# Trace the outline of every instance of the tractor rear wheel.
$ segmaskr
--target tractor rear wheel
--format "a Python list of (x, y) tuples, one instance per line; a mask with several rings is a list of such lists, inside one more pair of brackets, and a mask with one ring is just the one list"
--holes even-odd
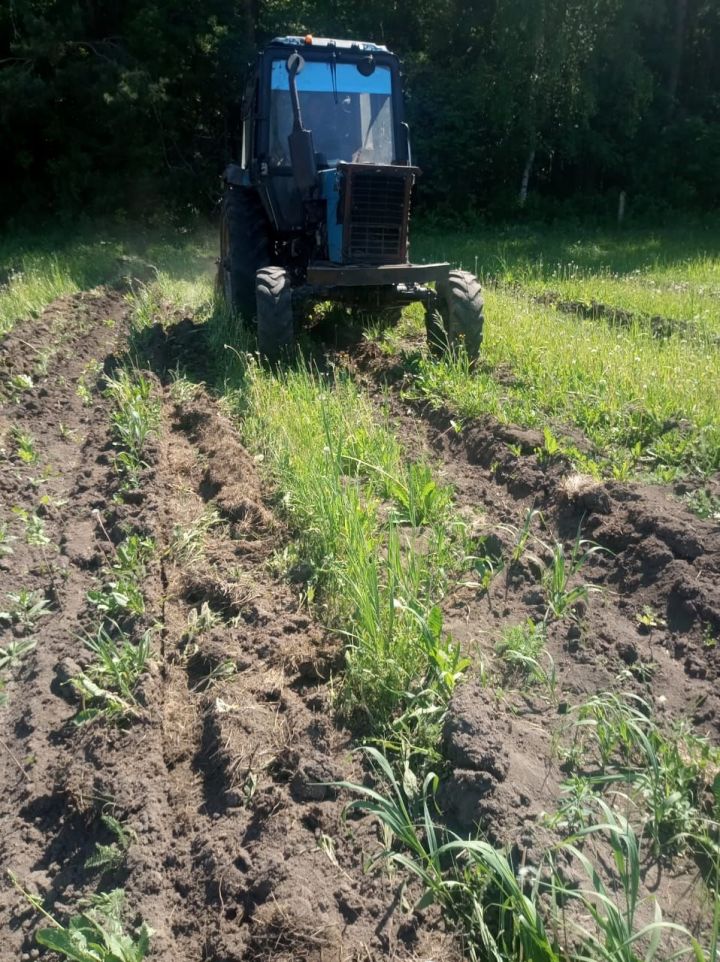
[(218, 285), (229, 308), (241, 315), (245, 324), (249, 324), (255, 314), (255, 282), (257, 269), (267, 265), (269, 258), (268, 222), (262, 205), (256, 194), (244, 188), (228, 185), (222, 200), (221, 223), (221, 252), (218, 274)]
[(256, 297), (257, 338), (259, 352), (270, 361), (275, 361), (290, 354), (295, 344), (295, 326), (290, 275), (284, 268), (274, 266), (264, 267), (257, 271), (255, 287)]
[(448, 349), (452, 351), (464, 347), (469, 359), (474, 362), (478, 357), (483, 338), (484, 316), (484, 307), (481, 287), (475, 276), (467, 271), (451, 270), (446, 281), (437, 284), (437, 310), (426, 309), (426, 324), (429, 344), (432, 353), (439, 354)]

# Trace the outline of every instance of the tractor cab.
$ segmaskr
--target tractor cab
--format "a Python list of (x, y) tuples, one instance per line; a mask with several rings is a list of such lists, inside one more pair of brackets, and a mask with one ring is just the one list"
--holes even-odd
[[(404, 121), (399, 59), (385, 47), (366, 42), (292, 36), (275, 38), (259, 53), (247, 83), (242, 108), (241, 151), (225, 169), (219, 281), (228, 303), (248, 321), (255, 315), (261, 351), (271, 357), (287, 352), (295, 337), (296, 321), (310, 302), (331, 300), (396, 321), (404, 304), (421, 300), (428, 311), (428, 332), (436, 344), (454, 338), (442, 325), (442, 302), (451, 272), (448, 264), (409, 264), (408, 230), (412, 187), (420, 171), (411, 162), (408, 129)], [(472, 337), (462, 334), (468, 350), (478, 353), (483, 317), (479, 314)], [(440, 300), (432, 286), (436, 282)]]

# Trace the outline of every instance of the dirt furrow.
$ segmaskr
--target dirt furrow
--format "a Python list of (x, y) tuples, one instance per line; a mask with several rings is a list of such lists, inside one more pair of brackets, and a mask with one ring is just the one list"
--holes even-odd
[[(43, 460), (63, 467), (44, 487), (54, 501), (44, 506), (45, 533), (56, 547), (31, 548), (17, 541), (5, 562), (8, 591), (24, 586), (46, 592), (53, 608), (37, 625), (38, 644), (8, 685), (7, 726), (0, 757), (6, 790), (0, 804), (1, 862), (55, 914), (65, 919), (88, 893), (120, 886), (127, 892), (128, 925), (145, 919), (153, 929), (153, 959), (333, 960), (455, 956), (452, 942), (431, 915), (424, 926), (394, 913), (399, 881), (365, 873), (367, 858), (377, 848), (376, 829), (369, 820), (341, 821), (344, 801), (328, 781), (363, 778), (347, 733), (334, 725), (329, 680), (341, 663), (337, 644), (301, 610), (293, 589), (272, 576), (269, 560), (286, 536), (265, 504), (255, 465), (213, 399), (197, 386), (183, 397), (155, 378), (151, 387), (162, 408), (158, 431), (142, 455), (147, 464), (138, 493), (122, 494), (114, 463), (108, 404), (99, 393), (101, 370), (115, 370), (121, 357), (126, 307), (119, 295), (70, 297), (51, 309), (63, 332), (72, 329), (76, 312), (78, 336), (56, 355), (45, 378), (24, 389), (9, 411), (14, 423), (34, 433)], [(81, 635), (95, 624), (86, 593), (100, 581), (117, 545), (133, 533), (154, 542), (142, 584), (146, 612), (130, 626), (134, 638), (151, 629), (152, 656), (137, 693), (141, 717), (119, 728), (99, 717), (80, 727), (71, 721), (79, 705), (66, 681), (89, 662)], [(0, 918), (8, 934), (0, 958), (34, 958), (33, 937), (39, 917), (5, 878), (0, 891)], [(132, 839), (123, 862), (98, 873), (84, 865), (97, 844), (113, 841), (100, 817), (107, 812), (123, 822)], [(16, 503), (31, 512), (36, 492), (23, 463), (10, 451), (12, 486), (4, 485), (3, 521)], [(8, 386), (17, 373), (27, 373), (20, 330), (3, 344)], [(54, 326), (44, 316), (38, 328), (52, 342)], [(53, 412), (61, 429), (39, 415), (42, 407)], [(156, 332), (159, 357), (166, 349)]]
[[(488, 417), (459, 425), (452, 413), (406, 402), (402, 395), (404, 383), (393, 361), (365, 343), (335, 358), (358, 378), (383, 411), (388, 408), (409, 456), (434, 462), (439, 478), (453, 486), (458, 517), (466, 521), (500, 571), (486, 585), (457, 586), (444, 601), (445, 625), (473, 661), (470, 677), (450, 702), (442, 749), (452, 768), (437, 797), (452, 828), (470, 833), (478, 823), (492, 841), (511, 846), (519, 863), (531, 866), (551, 842), (541, 815), (556, 810), (565, 778), (555, 746), (570, 708), (598, 692), (615, 691), (640, 695), (667, 724), (689, 718), (700, 732), (720, 742), (720, 696), (718, 692), (720, 617), (720, 527), (694, 517), (668, 490), (639, 484), (601, 483), (577, 474), (565, 457), (542, 458), (543, 434), (499, 423)], [(511, 627), (542, 622), (548, 599), (540, 581), (553, 545), (561, 542), (568, 551), (579, 536), (608, 550), (591, 555), (569, 585), (587, 583), (592, 593), (575, 608), (575, 617), (549, 622), (542, 678), (531, 685), (505, 667), (496, 648)], [(681, 859), (670, 872), (646, 880), (663, 906), (674, 907), (676, 919), (693, 928), (702, 917), (702, 884), (695, 864)], [(531, 534), (525, 551), (516, 563), (507, 563), (531, 518)]]

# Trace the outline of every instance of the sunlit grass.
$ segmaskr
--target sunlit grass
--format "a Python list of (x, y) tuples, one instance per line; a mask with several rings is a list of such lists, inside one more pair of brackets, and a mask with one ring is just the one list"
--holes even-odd
[[(711, 233), (670, 232), (665, 238), (646, 234), (586, 234), (574, 239), (571, 230), (527, 231), (521, 229), (462, 236), (436, 234), (416, 240), (414, 253), (429, 258), (445, 257), (486, 277), (486, 318), (483, 363), (478, 372), (470, 372), (464, 361), (422, 362), (416, 386), (420, 393), (470, 418), (488, 412), (505, 421), (540, 427), (551, 426), (556, 433), (579, 427), (597, 450), (586, 467), (621, 477), (648, 470), (667, 480), (681, 474), (709, 473), (720, 467), (720, 351), (714, 339), (720, 330), (720, 243)], [(593, 300), (637, 315), (630, 323), (614, 324), (540, 304), (533, 298), (549, 292), (590, 305)], [(657, 314), (688, 323), (657, 338), (642, 316)]]
[(189, 299), (190, 291), (200, 291), (206, 296), (214, 272), (215, 238), (209, 230), (189, 234), (172, 231), (152, 231), (123, 225), (115, 227), (64, 235), (59, 231), (12, 237), (0, 242), (0, 335), (8, 332), (19, 321), (35, 315), (59, 296), (89, 289), (100, 284), (117, 282), (123, 278), (140, 277), (147, 281), (165, 280), (167, 290), (176, 283), (175, 299), (179, 302), (183, 294), (188, 295), (188, 307), (197, 306), (198, 301)]
[[(423, 395), (448, 402), (459, 414), (470, 418), (488, 412), (503, 420), (533, 426), (552, 425), (558, 434), (564, 425), (577, 425), (597, 448), (600, 462), (605, 459), (618, 473), (635, 469), (709, 472), (720, 467), (720, 352), (710, 352), (677, 336), (659, 340), (634, 330), (612, 329), (601, 323), (564, 314), (492, 289), (486, 292), (487, 325), (483, 350), (484, 362), (479, 372), (473, 374), (462, 361), (422, 362), (417, 384)], [(512, 369), (512, 377), (496, 378), (499, 367)]]

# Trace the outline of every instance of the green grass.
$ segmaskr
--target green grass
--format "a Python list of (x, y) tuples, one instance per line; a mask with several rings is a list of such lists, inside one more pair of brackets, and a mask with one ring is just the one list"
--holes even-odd
[[(421, 361), (415, 383), (416, 394), (448, 405), (464, 418), (490, 413), (506, 422), (541, 428), (549, 426), (562, 439), (565, 426), (580, 428), (596, 450), (586, 466), (622, 478), (642, 470), (669, 479), (682, 474), (709, 474), (720, 466), (720, 351), (707, 351), (676, 336), (661, 341), (623, 329), (612, 329), (600, 322), (570, 316), (499, 291), (486, 291), (487, 320), (482, 363), (475, 374), (462, 358), (438, 362)], [(579, 460), (583, 459), (571, 440), (565, 444)]]
[[(586, 461), (569, 440), (563, 445), (586, 469), (623, 478), (641, 471), (668, 480), (681, 475), (705, 475), (720, 468), (720, 350), (705, 334), (720, 331), (720, 236), (708, 233), (671, 232), (661, 237), (645, 234), (590, 234), (574, 238), (570, 231), (509, 231), (475, 235), (422, 237), (413, 250), (428, 258), (444, 257), (513, 288), (486, 288), (486, 334), (480, 371), (472, 374), (464, 361), (421, 362), (415, 388), (420, 395), (449, 405), (465, 418), (489, 412), (504, 421), (553, 430), (562, 440), (564, 426), (580, 429), (596, 450)], [(611, 325), (602, 320), (565, 313), (535, 301), (529, 296), (555, 290), (567, 299), (601, 300), (613, 307), (693, 321), (698, 331), (690, 337), (680, 329), (666, 337), (654, 337), (647, 324)]]
[(158, 278), (168, 284), (175, 282), (177, 303), (182, 303), (182, 295), (195, 288), (196, 279), (213, 275), (214, 239), (206, 230), (191, 234), (182, 231), (152, 230), (125, 225), (90, 228), (79, 231), (45, 231), (41, 234), (24, 234), (0, 240), (0, 336), (9, 331), (20, 320), (34, 316), (58, 297), (138, 274), (149, 282)]
[(241, 432), (250, 449), (263, 457), (262, 467), (295, 534), (294, 565), (303, 569), (308, 598), (322, 619), (341, 633), (346, 643), (346, 667), (337, 690), (340, 714), (365, 730), (384, 735), (398, 719), (421, 718), (438, 720), (464, 663), (451, 639), (443, 632), (439, 603), (455, 568), (465, 562), (464, 528), (452, 521), (452, 493), (435, 482), (427, 465), (407, 462), (388, 424), (378, 423), (371, 404), (348, 377), (321, 374), (303, 364), (276, 375), (250, 361), (245, 369), (243, 389), (229, 396), (242, 416)]

